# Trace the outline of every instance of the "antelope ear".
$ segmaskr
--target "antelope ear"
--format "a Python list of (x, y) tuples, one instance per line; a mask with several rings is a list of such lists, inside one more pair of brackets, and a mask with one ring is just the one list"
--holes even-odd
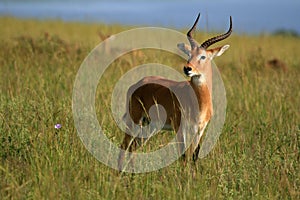
[(177, 43), (177, 47), (184, 53), (189, 56), (191, 55), (191, 46), (188, 45), (183, 43), (179, 43), (178, 45)]
[(225, 45), (221, 47), (219, 47), (212, 49), (209, 50), (211, 53), (212, 54), (211, 59), (212, 59), (217, 56), (221, 56), (230, 46), (231, 45)]

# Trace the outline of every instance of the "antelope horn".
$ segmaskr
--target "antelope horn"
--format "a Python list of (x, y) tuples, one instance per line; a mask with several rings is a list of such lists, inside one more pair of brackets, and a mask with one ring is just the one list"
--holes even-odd
[(230, 36), (232, 32), (232, 18), (230, 15), (230, 26), (228, 31), (224, 34), (211, 38), (202, 43), (200, 47), (204, 48), (205, 49), (206, 49), (213, 44), (223, 40)]
[(192, 32), (193, 34), (196, 28), (196, 26), (200, 17), (200, 13), (199, 13), (197, 18), (195, 22), (194, 23), (194, 24), (190, 30), (188, 31), (187, 36), (188, 40), (189, 40), (191, 47), (191, 49), (193, 49), (198, 46), (198, 43), (193, 39)]

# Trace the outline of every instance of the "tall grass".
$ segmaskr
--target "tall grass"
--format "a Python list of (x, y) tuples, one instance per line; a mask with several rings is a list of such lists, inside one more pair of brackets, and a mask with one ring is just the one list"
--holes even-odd
[[(234, 35), (221, 44), (229, 43), (231, 47), (223, 56), (215, 60), (221, 72), (227, 92), (227, 116), (225, 126), (216, 146), (210, 154), (196, 163), (198, 170), (194, 175), (191, 164), (184, 165), (180, 160), (168, 167), (154, 172), (136, 175), (119, 173), (98, 162), (85, 148), (77, 134), (74, 127), (71, 107), (72, 89), (76, 74), (83, 60), (100, 41), (97, 33), (101, 31), (106, 34), (114, 34), (126, 29), (126, 27), (94, 24), (66, 23), (58, 21), (47, 21), (21, 20), (1, 17), (0, 22), (0, 91), (0, 199), (7, 199), (203, 199), (300, 199), (300, 179), (300, 116), (299, 93), (300, 77), (300, 38), (260, 35), (254, 36)], [(136, 59), (130, 54), (114, 62), (99, 86), (97, 92), (97, 108), (99, 120), (106, 128), (107, 133), (118, 146), (123, 136), (114, 123), (109, 113), (110, 93), (114, 84), (122, 74), (135, 65), (153, 60), (171, 66), (180, 71), (184, 61), (175, 59), (167, 52), (144, 51), (146, 57)], [(264, 65), (267, 60), (275, 57), (284, 61), (288, 67), (287, 73), (280, 70), (265, 69)], [(197, 40), (201, 41), (212, 34), (197, 34)], [(55, 123), (62, 123), (62, 128), (58, 130), (54, 129)]]

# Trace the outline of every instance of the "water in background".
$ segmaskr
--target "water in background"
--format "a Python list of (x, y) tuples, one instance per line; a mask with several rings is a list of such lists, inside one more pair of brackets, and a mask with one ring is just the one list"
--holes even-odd
[(108, 24), (115, 23), (128, 25), (149, 26), (159, 26), (175, 28), (187, 28), (192, 24), (198, 12), (201, 12), (202, 18), (200, 25), (204, 31), (219, 31), (228, 28), (229, 16), (232, 15), (234, 22), (234, 31), (241, 33), (253, 33), (272, 32), (279, 29), (293, 30), (300, 33), (300, 26), (299, 22), (300, 16), (300, 1), (292, 0), (281, 1), (275, 0), (267, 0), (263, 1), (259, 0), (247, 1), (229, 0), (225, 2), (220, 0), (204, 1), (177, 1), (141, 1), (134, 0), (128, 1), (94, 1), (75, 0), (73, 1), (57, 1), (44, 0), (40, 1), (6, 1), (0, 2), (0, 16), (14, 16), (22, 18), (53, 19), (58, 19), (66, 21), (77, 21), (107, 23)]

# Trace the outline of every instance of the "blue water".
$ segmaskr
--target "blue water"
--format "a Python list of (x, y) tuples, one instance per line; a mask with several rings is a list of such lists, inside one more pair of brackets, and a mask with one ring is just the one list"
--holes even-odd
[(200, 28), (205, 31), (219, 31), (228, 28), (229, 15), (233, 15), (234, 31), (241, 33), (253, 33), (272, 32), (279, 29), (283, 29), (294, 30), (300, 33), (300, 0), (290, 0), (281, 1), (277, 0), (251, 1), (226, 0), (228, 1), (218, 0), (205, 1), (203, 0), (181, 1), (177, 0), (173, 1), (140, 1), (136, 0), (126, 1), (109, 1), (105, 0), (99, 1), (92, 0), (92, 1), (77, 0), (73, 1), (57, 1), (44, 0), (40, 1), (6, 1), (0, 2), (0, 16), (13, 16), (23, 18), (50, 19), (58, 19), (66, 21), (72, 21), (95, 22), (110, 24), (115, 23), (119, 24), (143, 26), (160, 26), (174, 28), (185, 28), (191, 26), (198, 12), (202, 13)]

